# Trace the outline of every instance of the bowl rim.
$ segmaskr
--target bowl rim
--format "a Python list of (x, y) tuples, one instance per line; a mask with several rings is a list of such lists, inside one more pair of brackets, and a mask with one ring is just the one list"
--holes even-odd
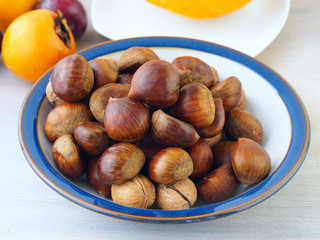
[(307, 112), (302, 101), (290, 84), (277, 73), (259, 61), (239, 51), (217, 44), (195, 39), (175, 37), (138, 37), (104, 42), (85, 49), (77, 53), (89, 60), (96, 57), (124, 50), (134, 46), (176, 48), (181, 48), (201, 51), (229, 59), (247, 67), (262, 77), (275, 88), (287, 108), (291, 123), (291, 142), (286, 155), (279, 166), (270, 176), (253, 188), (238, 196), (215, 204), (183, 210), (140, 209), (123, 206), (101, 198), (96, 197), (73, 185), (63, 176), (54, 169), (46, 158), (41, 148), (37, 132), (37, 124), (38, 114), (45, 100), (45, 88), (49, 80), (52, 68), (48, 71), (35, 83), (26, 96), (20, 110), (18, 129), (19, 140), (23, 152), (30, 166), (42, 180), (58, 193), (77, 204), (99, 213), (123, 219), (154, 223), (184, 223), (215, 219), (245, 210), (263, 201), (281, 189), (294, 176), (301, 166), (306, 156), (310, 142), (310, 125)]

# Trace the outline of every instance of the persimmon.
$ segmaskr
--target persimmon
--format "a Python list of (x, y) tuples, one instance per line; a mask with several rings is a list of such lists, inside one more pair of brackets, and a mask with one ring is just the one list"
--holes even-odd
[(196, 19), (209, 19), (218, 17), (234, 11), (242, 7), (252, 0), (200, 0), (196, 1), (192, 0), (145, 0), (155, 5), (165, 9), (182, 15), (188, 17)]
[(34, 82), (42, 75), (60, 60), (76, 51), (76, 46), (74, 38), (70, 29), (61, 13), (56, 13), (49, 10), (40, 9), (42, 10), (33, 10), (23, 14), (14, 20), (7, 29), (4, 34), (2, 44), (2, 57), (5, 65), (17, 76), (22, 79), (29, 81)]
[(0, 31), (4, 31), (15, 18), (28, 11), (32, 10), (35, 6), (37, 4), (38, 0), (0, 0)]

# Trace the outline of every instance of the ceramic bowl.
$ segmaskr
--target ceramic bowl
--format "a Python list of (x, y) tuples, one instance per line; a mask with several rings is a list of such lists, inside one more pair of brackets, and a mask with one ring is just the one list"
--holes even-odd
[(247, 102), (246, 109), (259, 119), (263, 126), (265, 135), (261, 144), (268, 152), (272, 161), (271, 171), (268, 177), (257, 185), (246, 185), (240, 184), (235, 193), (227, 200), (217, 203), (206, 203), (199, 201), (190, 209), (182, 210), (139, 209), (123, 206), (112, 202), (111, 198), (105, 198), (100, 195), (88, 185), (85, 176), (78, 179), (71, 179), (63, 175), (54, 164), (51, 153), (52, 142), (46, 136), (44, 132), (44, 124), (47, 115), (52, 108), (51, 104), (46, 100), (45, 89), (52, 70), (49, 71), (36, 82), (26, 97), (21, 109), (19, 128), (19, 134), (21, 146), (27, 160), (31, 167), (40, 178), (52, 188), (63, 196), (77, 204), (99, 213), (128, 220), (132, 220), (144, 222), (169, 223), (194, 222), (205, 220), (214, 219), (236, 213), (251, 207), (261, 202), (271, 196), (288, 183), (298, 170), (303, 162), (308, 149), (310, 138), (310, 132), (309, 121), (306, 110), (300, 98), (290, 84), (270, 68), (258, 61), (242, 53), (223, 46), (199, 40), (169, 37), (145, 37), (106, 42), (78, 52), (88, 60), (104, 55), (118, 59), (122, 52), (128, 48), (135, 46), (143, 46), (151, 48), (162, 58), (170, 62), (176, 57), (188, 55), (199, 58), (217, 69), (221, 80), (231, 76), (239, 77), (247, 96)]

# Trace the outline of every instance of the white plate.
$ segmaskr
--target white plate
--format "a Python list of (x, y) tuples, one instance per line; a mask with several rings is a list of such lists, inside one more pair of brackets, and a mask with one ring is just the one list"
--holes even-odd
[(114, 40), (133, 37), (154, 36), (170, 36), (194, 38), (212, 42), (224, 45), (245, 53), (251, 56), (256, 56), (268, 46), (276, 37), (280, 32), (284, 25), (288, 16), (290, 5), (290, 0), (254, 0), (239, 10), (221, 17), (208, 20), (197, 20), (188, 18), (171, 12), (151, 4), (144, 0), (93, 0), (91, 10), (92, 23), (95, 30), (102, 35)]

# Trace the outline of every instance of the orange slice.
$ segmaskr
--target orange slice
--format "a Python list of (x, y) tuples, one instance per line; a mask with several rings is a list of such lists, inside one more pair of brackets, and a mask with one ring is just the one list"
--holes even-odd
[(239, 9), (252, 0), (145, 0), (150, 3), (165, 9), (182, 15), (188, 17), (198, 19), (209, 19), (218, 17), (234, 11)]

